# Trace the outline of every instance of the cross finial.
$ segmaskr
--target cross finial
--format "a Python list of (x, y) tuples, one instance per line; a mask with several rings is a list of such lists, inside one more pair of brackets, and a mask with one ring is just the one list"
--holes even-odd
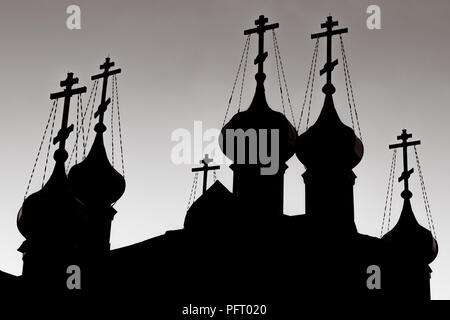
[(404, 182), (404, 190), (401, 195), (405, 199), (409, 199), (413, 196), (409, 188), (409, 179), (411, 175), (415, 170), (412, 168), (408, 170), (408, 161), (407, 148), (410, 146), (420, 145), (420, 140), (407, 142), (408, 139), (412, 138), (412, 134), (408, 133), (406, 129), (403, 129), (401, 135), (397, 136), (397, 140), (401, 140), (401, 143), (389, 145), (389, 149), (399, 148), (403, 148), (403, 171), (401, 175), (398, 180), (399, 182), (403, 180)]
[(268, 55), (268, 53), (264, 51), (264, 33), (269, 30), (275, 29), (279, 27), (278, 23), (267, 25), (268, 21), (268, 18), (261, 14), (255, 22), (256, 28), (250, 29), (244, 31), (244, 35), (249, 35), (254, 33), (258, 33), (258, 54), (253, 63), (258, 65), (258, 72), (255, 77), (257, 81), (262, 83), (265, 79), (265, 75), (263, 71), (263, 65)]
[(207, 185), (207, 175), (208, 171), (220, 169), (220, 166), (209, 166), (209, 162), (210, 164), (213, 160), (210, 158), (209, 158), (208, 154), (205, 154), (205, 157), (199, 162), (204, 165), (202, 167), (194, 168), (193, 167), (192, 172), (196, 172), (203, 171), (203, 193), (205, 193)]
[(321, 24), (321, 28), (325, 28), (326, 30), (325, 32), (317, 33), (311, 35), (311, 39), (326, 37), (327, 39), (327, 61), (324, 66), (320, 71), (320, 75), (327, 74), (327, 81), (322, 90), (326, 94), (333, 94), (335, 91), (335, 89), (331, 82), (331, 75), (334, 68), (338, 63), (337, 59), (332, 62), (332, 36), (348, 32), (348, 28), (333, 30), (333, 27), (338, 26), (338, 21), (333, 21), (332, 16), (328, 16), (326, 22)]
[(99, 117), (99, 120), (97, 124), (94, 129), (98, 133), (102, 133), (107, 129), (103, 123), (104, 119), (104, 114), (107, 110), (107, 106), (110, 104), (111, 100), (110, 98), (106, 99), (108, 77), (117, 74), (121, 72), (121, 69), (109, 70), (116, 64), (113, 62), (111, 62), (109, 55), (105, 58), (105, 62), (101, 65), (100, 64), (100, 69), (104, 70), (102, 73), (92, 76), (90, 80), (94, 80), (102, 78), (103, 79), (101, 99), (101, 102), (97, 110), (94, 115), (95, 117)]
[(63, 91), (55, 93), (50, 94), (50, 99), (55, 99), (64, 98), (64, 106), (61, 127), (56, 136), (53, 140), (53, 144), (59, 143), (59, 149), (55, 152), (54, 157), (57, 162), (64, 162), (67, 158), (67, 153), (65, 149), (65, 144), (70, 132), (72, 132), (74, 127), (73, 124), (68, 127), (68, 121), (70, 105), (71, 96), (87, 92), (86, 91), (86, 86), (74, 89), (73, 90), (72, 86), (78, 83), (79, 79), (73, 77), (73, 73), (69, 72), (68, 71), (66, 79), (60, 82), (60, 86), (65, 88)]

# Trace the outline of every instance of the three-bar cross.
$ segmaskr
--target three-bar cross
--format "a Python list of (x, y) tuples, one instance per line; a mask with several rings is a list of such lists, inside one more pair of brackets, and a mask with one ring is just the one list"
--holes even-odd
[(220, 166), (209, 166), (208, 164), (212, 162), (213, 160), (210, 158), (209, 157), (206, 153), (204, 159), (199, 162), (203, 164), (203, 166), (202, 167), (194, 168), (193, 167), (192, 172), (196, 172), (203, 171), (203, 193), (205, 193), (207, 186), (207, 175), (208, 171), (220, 169)]
[(117, 74), (121, 72), (121, 69), (111, 70), (109, 69), (115, 65), (115, 62), (111, 62), (109, 57), (107, 57), (102, 65), (100, 65), (100, 69), (104, 70), (102, 73), (92, 76), (90, 80), (94, 80), (102, 78), (103, 79), (101, 99), (101, 102), (94, 116), (99, 117), (99, 121), (95, 127), (95, 132), (105, 132), (106, 128), (103, 123), (104, 117), (104, 113), (106, 112), (107, 108), (111, 101), (111, 98), (106, 99), (108, 77)]
[(267, 25), (268, 21), (268, 18), (261, 14), (255, 22), (256, 28), (250, 29), (244, 31), (244, 35), (249, 35), (254, 33), (258, 33), (258, 54), (254, 61), (254, 64), (258, 64), (258, 69), (257, 80), (264, 81), (265, 77), (263, 70), (263, 64), (267, 57), (268, 53), (264, 51), (264, 33), (269, 30), (275, 29), (279, 27), (278, 23)]
[(397, 140), (401, 140), (401, 143), (389, 145), (389, 149), (399, 148), (403, 148), (403, 171), (401, 175), (398, 180), (399, 182), (403, 180), (404, 182), (404, 190), (401, 195), (404, 199), (411, 198), (412, 194), (409, 189), (409, 179), (411, 175), (415, 170), (412, 168), (408, 170), (408, 161), (407, 148), (410, 146), (420, 145), (420, 140), (407, 142), (408, 139), (412, 138), (412, 134), (407, 133), (407, 129), (403, 129), (401, 135), (397, 136)]
[(65, 88), (63, 91), (55, 93), (50, 94), (50, 99), (55, 99), (64, 98), (64, 106), (61, 127), (56, 136), (53, 140), (53, 144), (59, 143), (59, 149), (55, 153), (54, 157), (57, 162), (59, 161), (64, 162), (67, 158), (67, 153), (65, 150), (65, 144), (70, 132), (72, 132), (74, 128), (73, 123), (68, 127), (68, 121), (70, 105), (71, 96), (87, 92), (85, 86), (79, 88), (73, 89), (72, 86), (78, 83), (79, 79), (73, 77), (73, 73), (69, 72), (66, 79), (60, 82), (60, 86)]
[(331, 82), (331, 74), (334, 68), (338, 63), (337, 59), (332, 62), (332, 36), (348, 32), (348, 28), (339, 29), (333, 30), (333, 27), (338, 26), (338, 21), (333, 21), (332, 16), (328, 16), (326, 22), (321, 24), (321, 28), (326, 28), (326, 31), (320, 33), (312, 34), (311, 39), (326, 37), (327, 39), (327, 61), (323, 68), (320, 71), (320, 75), (327, 72), (327, 82), (323, 89), (324, 93), (328, 93), (333, 94), (335, 91), (334, 87)]

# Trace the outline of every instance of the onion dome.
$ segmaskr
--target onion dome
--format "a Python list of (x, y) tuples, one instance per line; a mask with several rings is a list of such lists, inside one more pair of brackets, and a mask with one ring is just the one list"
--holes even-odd
[[(220, 146), (225, 155), (235, 163), (238, 155), (231, 150), (226, 150), (227, 130), (235, 130), (242, 129), (244, 132), (248, 129), (254, 129), (257, 137), (257, 145), (255, 150), (259, 150), (261, 144), (259, 141), (261, 133), (260, 129), (267, 129), (265, 139), (269, 142), (271, 141), (270, 136), (271, 129), (277, 129), (279, 133), (279, 155), (280, 162), (285, 162), (295, 153), (295, 141), (297, 134), (294, 127), (282, 113), (272, 110), (267, 103), (265, 95), (265, 90), (263, 84), (258, 83), (254, 97), (248, 109), (234, 115), (230, 121), (222, 128), (221, 133)], [(250, 149), (246, 146), (246, 150)]]
[(86, 207), (74, 196), (69, 187), (65, 171), (64, 162), (56, 162), (53, 173), (42, 189), (26, 198), (18, 214), (17, 221), (17, 225), (20, 232), (27, 240), (38, 240), (33, 242), (47, 242), (52, 241), (56, 243), (62, 242), (67, 243), (63, 240), (76, 241), (83, 232), (86, 221)]
[[(25, 199), (17, 217), (17, 226), (22, 235), (27, 239), (28, 246), (32, 246), (43, 242), (47, 244), (50, 242), (55, 245), (65, 244), (70, 243), (74, 245), (80, 244), (78, 241), (83, 233), (86, 220), (86, 208), (74, 195), (71, 190), (68, 183), (64, 164), (68, 157), (65, 147), (66, 140), (73, 129), (73, 125), (68, 126), (68, 121), (70, 105), (70, 100), (72, 96), (86, 92), (86, 87), (73, 88), (73, 85), (78, 84), (78, 78), (73, 78), (73, 73), (69, 72), (66, 79), (60, 82), (60, 86), (65, 88), (63, 91), (51, 94), (49, 99), (55, 99), (64, 98), (64, 102), (61, 127), (57, 135), (53, 140), (54, 144), (59, 142), (59, 148), (54, 152), (55, 165), (51, 176), (41, 190), (31, 195)], [(23, 251), (26, 248), (21, 247)], [(30, 240), (33, 240), (30, 245)]]
[(331, 166), (352, 169), (361, 161), (364, 150), (361, 140), (357, 137), (352, 129), (344, 124), (340, 119), (335, 108), (332, 96), (327, 94), (325, 98), (324, 105), (316, 122), (304, 133), (298, 137), (296, 145), (296, 154), (299, 160), (308, 168)]
[(416, 260), (421, 259), (427, 264), (431, 263), (436, 257), (438, 253), (438, 245), (431, 232), (419, 224), (416, 219), (412, 210), (411, 204), (409, 199), (405, 199), (402, 211), (399, 219), (395, 227), (383, 236), (382, 239), (390, 249), (398, 256)]
[[(103, 139), (103, 134), (106, 130), (106, 126), (103, 124), (104, 120), (104, 115), (107, 109), (107, 105), (111, 102), (111, 99), (106, 99), (106, 94), (108, 83), (108, 78), (121, 72), (121, 69), (110, 70), (116, 64), (111, 61), (108, 56), (100, 67), (103, 71), (102, 73), (92, 76), (91, 80), (103, 79), (101, 98), (101, 102), (95, 115), (99, 119), (95, 127), (96, 136), (94, 142), (88, 155), (82, 162), (72, 167), (68, 175), (69, 183), (74, 192), (79, 199), (89, 207), (101, 208), (105, 208), (109, 207), (117, 201), (123, 194), (125, 190), (125, 180), (123, 176), (115, 170), (109, 161), (106, 152)], [(113, 84), (113, 92), (115, 87)]]
[(115, 170), (109, 161), (106, 152), (103, 140), (103, 135), (102, 133), (105, 129), (104, 125), (97, 126), (96, 129), (101, 128), (97, 133), (94, 142), (88, 155), (82, 162), (72, 167), (68, 176), (69, 182), (72, 189), (78, 198), (89, 207), (96, 207), (105, 208), (116, 202), (123, 194), (125, 190), (125, 180), (123, 176)]

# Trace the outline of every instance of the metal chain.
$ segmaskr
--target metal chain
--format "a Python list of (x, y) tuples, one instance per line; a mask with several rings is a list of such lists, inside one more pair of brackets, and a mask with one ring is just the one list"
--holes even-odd
[(317, 49), (319, 41), (319, 39), (317, 39), (314, 45), (313, 54), (310, 67), (305, 94), (304, 99), (302, 106), (300, 117), (297, 129), (298, 132), (300, 129), (300, 127), (303, 116), (304, 110), (306, 103), (308, 95), (311, 77), (312, 75), (312, 71), (314, 64), (315, 58), (317, 53)]
[(231, 103), (235, 88), (238, 78), (244, 57), (246, 49), (250, 42), (250, 35), (248, 35), (245, 43), (243, 52), (241, 58), (238, 68), (238, 69), (233, 85), (231, 93), (226, 110), (225, 116), (223, 122), (222, 127), (224, 127), (229, 111)]
[[(83, 108), (82, 95), (78, 95), (79, 100), (77, 104), (77, 122), (76, 137), (76, 141), (72, 149), (67, 166), (66, 171), (68, 171), (69, 170), (71, 161), (74, 154), (75, 151), (76, 153), (75, 164), (77, 163), (78, 159), (78, 143), (80, 132), (82, 132), (82, 136), (81, 141), (82, 139), (83, 148), (84, 150), (85, 139), (85, 135), (84, 122), (89, 106), (90, 101), (94, 90), (94, 86), (96, 86), (98, 80), (96, 80), (93, 84), (91, 88), (88, 103), (83, 112)], [(78, 112), (79, 112), (81, 116), (81, 120), (82, 121), (78, 122)], [(83, 155), (84, 157), (84, 153), (83, 151)]]
[(317, 38), (316, 51), (314, 63), (312, 77), (311, 83), (310, 98), (309, 96), (308, 111), (307, 115), (306, 130), (307, 130), (309, 126), (309, 122), (310, 116), (311, 105), (313, 93), (313, 89), (315, 78), (317, 62), (318, 52), (319, 42)]
[(394, 154), (394, 159), (393, 174), (391, 182), (391, 191), (389, 203), (388, 220), (387, 227), (387, 231), (389, 231), (390, 225), (391, 215), (392, 209), (392, 205), (393, 193), (395, 185), (394, 180), (395, 182), (395, 177), (396, 159), (396, 155), (397, 151), (395, 149)]
[(352, 107), (350, 95), (349, 88), (347, 73), (346, 65), (344, 57), (344, 51), (342, 37), (340, 37), (341, 53), (342, 58), (343, 62), (343, 66), (345, 82), (346, 92), (347, 98), (350, 114), (352, 125), (352, 129), (355, 130), (355, 126), (353, 114), (353, 109)]
[(240, 112), (241, 106), (242, 96), (244, 84), (245, 77), (246, 73), (248, 58), (249, 53), (250, 41), (248, 41), (246, 49), (244, 66), (243, 71), (242, 79), (241, 84), (239, 97), (238, 112)]
[(283, 114), (286, 115), (284, 103), (284, 98), (281, 80), (280, 74), (278, 57), (276, 44), (275, 33), (273, 29), (272, 31), (274, 47), (275, 58), (276, 64), (277, 74), (279, 85), (280, 94), (281, 98), (282, 108)]
[(385, 222), (386, 212), (388, 208), (388, 203), (390, 197), (391, 201), (389, 204), (389, 217), (390, 215), (390, 211), (392, 200), (392, 195), (393, 183), (395, 174), (395, 170), (396, 154), (397, 150), (395, 149), (394, 149), (392, 158), (391, 163), (390, 170), (389, 174), (388, 187), (386, 195), (384, 210), (382, 223), (381, 230), (380, 239), (383, 235), (384, 226)]
[(73, 156), (74, 156), (75, 153), (75, 164), (77, 164), (78, 154), (78, 144), (79, 134), (81, 130), (80, 125), (81, 127), (81, 123), (79, 120), (80, 115), (81, 111), (81, 94), (77, 96), (76, 119), (76, 129), (75, 131), (76, 135), (75, 142), (72, 148), (69, 159), (67, 163), (66, 170), (66, 174), (69, 171)]
[(295, 128), (296, 127), (296, 123), (292, 106), (290, 96), (288, 89), (286, 77), (284, 69), (280, 51), (275, 31), (274, 29), (272, 30), (274, 39), (274, 43), (278, 57), (279, 62), (282, 74), (284, 84), (287, 98), (290, 111), (294, 127)]
[(434, 224), (432, 217), (427, 193), (426, 191), (424, 179), (422, 171), (418, 154), (416, 146), (414, 146), (414, 149), (416, 160), (421, 185), (422, 193), (424, 201), (425, 209), (430, 230), (433, 234), (433, 237), (437, 240)]
[(216, 170), (213, 170), (213, 182), (214, 184), (217, 180), (217, 175)]
[(111, 120), (110, 118), (111, 126), (111, 155), (112, 161), (111, 163), (114, 168), (114, 165), (114, 140), (114, 111), (115, 97), (114, 99), (115, 91), (115, 80), (111, 81)]
[(191, 201), (192, 203), (195, 199), (195, 196), (197, 187), (198, 177), (198, 172), (196, 172), (194, 176), (193, 184), (191, 188), (190, 195), (188, 201), (187, 209), (188, 211), (191, 205)]
[[(86, 155), (87, 143), (89, 139), (89, 135), (92, 121), (94, 112), (94, 107), (97, 94), (98, 85), (99, 81), (95, 79), (94, 88), (93, 100), (88, 124), (85, 138), (83, 142), (83, 160), (85, 159)], [(89, 107), (89, 101), (88, 104), (84, 114), (85, 116), (88, 111)]]
[(122, 174), (125, 179), (125, 172), (124, 157), (123, 144), (122, 133), (121, 124), (120, 107), (118, 95), (118, 88), (117, 75), (114, 75), (113, 78), (115, 90), (115, 100), (117, 113), (118, 119), (119, 142), (120, 146), (121, 158)]
[(361, 140), (362, 141), (363, 141), (360, 124), (357, 110), (354, 96), (354, 92), (352, 86), (350, 75), (348, 62), (343, 42), (342, 35), (340, 35), (339, 34), (341, 43), (343, 56), (344, 72), (346, 70), (352, 99), (354, 112), (355, 112), (356, 121), (358, 129), (359, 136)]
[(49, 115), (44, 131), (35, 159), (32, 169), (31, 174), (29, 179), (24, 197), (24, 201), (28, 194), (29, 190), (34, 174), (39, 158), (42, 149), (43, 143), (45, 139), (50, 122), (52, 118), (52, 116), (55, 111), (56, 114), (57, 102), (58, 104), (58, 99), (57, 99), (53, 101), (53, 102)]
[(48, 166), (48, 162), (49, 158), (50, 150), (52, 143), (54, 128), (57, 110), (56, 107), (53, 113), (53, 116), (49, 138), (46, 156), (45, 161), (43, 176), (42, 183), (41, 187), (42, 186), (43, 188), (45, 181), (47, 168)]

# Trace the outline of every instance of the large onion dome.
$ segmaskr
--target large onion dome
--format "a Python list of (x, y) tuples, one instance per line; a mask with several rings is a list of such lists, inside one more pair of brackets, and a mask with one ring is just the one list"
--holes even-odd
[(411, 204), (409, 199), (405, 199), (402, 211), (399, 219), (395, 227), (383, 236), (382, 239), (390, 249), (393, 252), (400, 256), (415, 260), (421, 260), (427, 264), (431, 263), (436, 257), (438, 253), (438, 245), (431, 232), (427, 229), (420, 225), (416, 219), (412, 210)]
[(305, 132), (298, 137), (296, 145), (296, 154), (299, 160), (308, 168), (329, 166), (352, 169), (361, 161), (364, 149), (361, 140), (356, 136), (354, 131), (340, 120), (334, 105), (333, 100), (331, 95), (326, 95), (323, 108), (316, 122)]
[(123, 176), (113, 168), (107, 156), (104, 144), (102, 131), (106, 130), (103, 125), (96, 125), (103, 129), (97, 132), (94, 142), (88, 155), (85, 160), (71, 168), (68, 177), (70, 185), (77, 197), (89, 207), (96, 207), (105, 208), (116, 202), (123, 194), (125, 190), (125, 180)]
[(66, 240), (72, 243), (77, 243), (77, 239), (81, 239), (86, 221), (86, 207), (74, 195), (69, 187), (65, 172), (64, 163), (57, 161), (51, 176), (41, 190), (31, 195), (25, 199), (17, 217), (17, 226), (22, 235), (28, 240), (33, 240), (33, 243), (46, 242), (52, 242), (56, 244), (62, 243), (66, 244)]
[[(279, 160), (284, 163), (295, 153), (295, 141), (297, 134), (294, 127), (282, 113), (272, 110), (267, 103), (265, 95), (265, 90), (262, 83), (257, 85), (256, 91), (253, 99), (248, 109), (234, 115), (228, 123), (222, 128), (221, 133), (220, 146), (225, 155), (231, 160), (235, 162), (238, 156), (233, 150), (226, 150), (227, 129), (235, 130), (242, 129), (244, 132), (249, 129), (254, 129), (257, 137), (257, 145), (255, 150), (259, 152), (261, 133), (260, 129), (266, 129), (268, 134), (263, 138), (268, 140), (270, 145), (270, 129), (278, 129), (279, 135)], [(246, 150), (250, 149), (246, 146)], [(269, 148), (269, 154), (271, 154)]]

